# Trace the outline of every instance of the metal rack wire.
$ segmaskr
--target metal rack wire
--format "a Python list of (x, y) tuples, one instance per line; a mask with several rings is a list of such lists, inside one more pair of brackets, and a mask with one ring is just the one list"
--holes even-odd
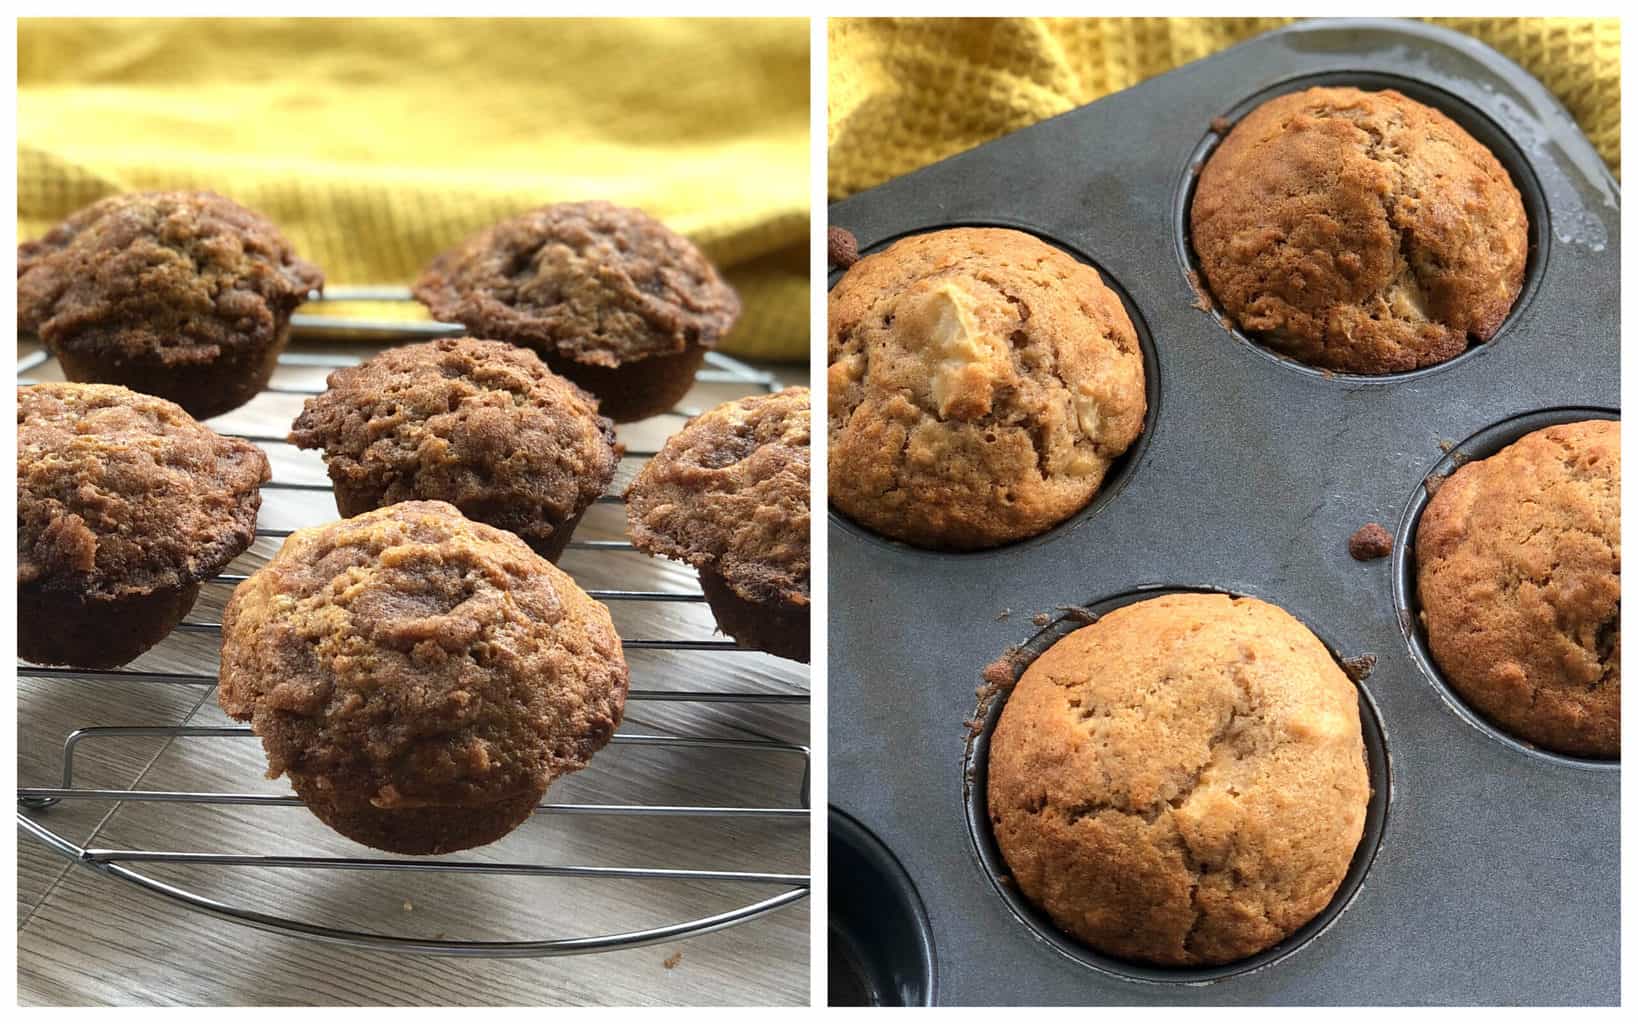
[[(810, 876), (798, 873), (593, 864), (503, 863), (442, 857), (412, 859), (108, 848), (80, 845), (47, 825), (51, 809), (65, 801), (259, 808), (301, 806), (293, 795), (210, 790), (168, 790), (136, 788), (92, 788), (76, 783), (76, 756), (87, 744), (158, 738), (168, 741), (242, 743), (254, 737), (247, 726), (84, 726), (63, 738), (59, 784), (18, 786), (19, 830), (83, 866), (191, 908), (260, 929), (356, 947), (441, 956), (496, 957), (557, 956), (631, 948), (702, 934), (745, 922), (806, 898)], [(615, 882), (633, 879), (720, 883), (751, 891), (743, 902), (719, 912), (635, 930), (512, 940), (426, 938), (304, 921), (224, 901), (152, 875), (145, 864), (284, 869), (307, 872), (373, 871), (456, 876), (517, 876)], [(803, 828), (809, 820), (810, 751), (806, 745), (768, 738), (618, 731), (606, 758), (621, 749), (710, 750), (731, 756), (778, 756), (800, 761), (800, 791), (761, 806), (695, 804), (547, 802), (537, 807), (536, 815), (648, 818), (736, 819), (770, 828)], [(462, 333), (449, 324), (384, 322), (300, 313), (291, 322), (295, 336), (392, 344)], [(807, 692), (638, 687), (629, 692), (632, 705), (808, 705)], [(19, 662), (18, 674), (64, 686), (114, 682), (195, 686), (216, 684), (214, 673), (47, 668)], [(778, 387), (771, 376), (712, 352), (698, 380), (770, 391)], [(640, 638), (623, 639), (626, 650), (670, 651), (680, 655), (742, 651), (730, 640), (711, 638)], [(587, 589), (601, 602), (700, 603), (703, 594), (665, 590)], [(313, 302), (410, 301), (404, 288), (333, 289)], [(332, 368), (350, 364), (352, 359), (288, 352), (280, 358), (280, 368)], [(276, 473), (263, 492), (326, 493), (329, 485), (278, 479)], [(634, 550), (628, 541), (574, 539), (569, 549), (611, 552)], [(219, 636), (221, 622), (190, 618), (176, 628), (179, 635)], [(51, 360), (40, 351), (18, 360), (19, 384)], [(270, 393), (306, 396), (322, 388), (274, 383)], [(286, 443), (278, 436), (239, 432), (238, 436), (265, 446)], [(234, 587), (247, 576), (225, 572), (209, 582)], [(282, 539), (292, 530), (257, 527), (256, 537)], [(627, 450), (626, 459), (651, 458), (654, 450)], [(675, 409), (668, 415), (686, 418), (695, 410)], [(599, 502), (619, 503), (621, 498), (606, 494)]]

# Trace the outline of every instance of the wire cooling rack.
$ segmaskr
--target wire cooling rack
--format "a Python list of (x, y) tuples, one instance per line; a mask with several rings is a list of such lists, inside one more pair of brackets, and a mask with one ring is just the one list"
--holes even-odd
[[(257, 818), (301, 803), (283, 786), (260, 781), (261, 747), (247, 726), (194, 724), (214, 710), (215, 668), (80, 670), (18, 664), (18, 677), (56, 687), (105, 688), (126, 684), (199, 688), (200, 697), (174, 725), (83, 725), (70, 729), (61, 741), (60, 776), (18, 788), (20, 831), (77, 863), (186, 907), (260, 929), (356, 947), (442, 956), (535, 957), (600, 952), (675, 940), (737, 925), (805, 899), (810, 884), (805, 864), (811, 758), (807, 745), (768, 735), (764, 728), (807, 736), (809, 694), (805, 672), (716, 636), (691, 572), (630, 553), (624, 569), (610, 562), (634, 550), (627, 539), (582, 537), (598, 530), (589, 514), (563, 560), (592, 596), (614, 607), (662, 609), (675, 636), (645, 636), (619, 626), (634, 671), (625, 724), (584, 774), (646, 754), (645, 764), (595, 787), (602, 800), (560, 800), (561, 780), (525, 827), (495, 846), (453, 857), (400, 858), (369, 855), (312, 823)], [(326, 906), (323, 887), (338, 871), (408, 875), (413, 896), (454, 885), (469, 902), (509, 905), (541, 894), (481, 891), (502, 881), (564, 879), (592, 887), (552, 937), (424, 935), (370, 921), (315, 921), (278, 905)], [(211, 422), (217, 430), (261, 444), (274, 466), (252, 550), (234, 563), (263, 561), (293, 529), (336, 517), (320, 468), (285, 443), (277, 424), (240, 430), (231, 412)], [(216, 814), (224, 820), (202, 826), (175, 815), (128, 830), (168, 841), (105, 848), (53, 827), (54, 810), (79, 802), (108, 805), (109, 815), (157, 810)], [(163, 744), (182, 786), (142, 786), (148, 771), (121, 787), (86, 785), (81, 767), (94, 749), (137, 741)], [(299, 313), (292, 320), (293, 337), (340, 343), (399, 343), (462, 333), (458, 326), (428, 322), (404, 323)], [(634, 841), (584, 843), (594, 853), (612, 845), (651, 851), (657, 867), (515, 856), (556, 845), (586, 818), (635, 835)], [(712, 352), (689, 397), (705, 404), (779, 387), (771, 376)], [(358, 361), (353, 357), (287, 351), (265, 393), (295, 403), (322, 390), (322, 373)], [(221, 600), (249, 573), (229, 570), (211, 580), (188, 619), (150, 655), (187, 642), (218, 647)], [(649, 886), (624, 902), (661, 917), (668, 905), (663, 886), (688, 887), (683, 918), (610, 929), (585, 910), (622, 903), (596, 886)], [(764, 852), (800, 862), (791, 870), (677, 866), (698, 849)], [(767, 796), (759, 801), (665, 799), (675, 780), (694, 780), (683, 792), (697, 795), (701, 780), (722, 777)], [(584, 576), (650, 574), (661, 563), (684, 584), (639, 588), (586, 585)], [(332, 289), (320, 302), (410, 301), (403, 288)], [(667, 435), (698, 409), (679, 407), (652, 423), (621, 426), (621, 435)], [(242, 893), (266, 891), (233, 872), (300, 873), (258, 906)], [(18, 362), (19, 384), (53, 374), (49, 355), (36, 351)], [(658, 445), (627, 448), (616, 489)], [(725, 659), (758, 659), (778, 666), (758, 673), (722, 670)], [(615, 508), (600, 532), (623, 538), (623, 509)], [(639, 798), (612, 802), (605, 794), (625, 782)], [(746, 681), (781, 675), (789, 685), (754, 687)], [(32, 732), (19, 690), (19, 734)], [(204, 757), (196, 754), (202, 744), (233, 745)], [(776, 716), (772, 726), (745, 711), (759, 708)], [(598, 504), (618, 507), (623, 499), (609, 493)], [(708, 898), (728, 905), (699, 913)], [(165, 662), (200, 660), (184, 651)], [(99, 707), (112, 713), (117, 704), (104, 696)], [(257, 842), (277, 849), (241, 852)], [(190, 786), (189, 770), (207, 777)]]

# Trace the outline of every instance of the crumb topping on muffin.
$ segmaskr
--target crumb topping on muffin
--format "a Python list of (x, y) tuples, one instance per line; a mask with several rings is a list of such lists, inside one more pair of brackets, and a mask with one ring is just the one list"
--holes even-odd
[(344, 514), (420, 498), (447, 501), (471, 518), (517, 533), (532, 544), (541, 544), (595, 501), (613, 478), (618, 461), (612, 422), (598, 415), (596, 400), (575, 385), (551, 373), (532, 351), (499, 342), (460, 337), (388, 349), (359, 365), (334, 371), (325, 392), (307, 401), (289, 437), (300, 448), (322, 448), (329, 472), (348, 499)]
[(112, 196), (79, 211), (38, 240), (18, 246), (18, 329), (37, 334), (49, 348), (158, 361), (169, 367), (207, 363), (223, 355), (274, 346), (291, 312), (324, 283), (319, 269), (296, 256), (290, 244), (270, 221), (230, 200), (210, 192), (153, 192)]
[(324, 780), (324, 790), (355, 795), (380, 811), (495, 802), (544, 788), (555, 777), (579, 769), (606, 743), (620, 722), (628, 684), (628, 670), (607, 610), (513, 535), (467, 519), (443, 502), (405, 502), (349, 519), (293, 533), (270, 563), (236, 590), (225, 611), (220, 700), (227, 714), (250, 722), (267, 750), (270, 778), (285, 773)]
[(109, 384), (46, 383), (17, 388), (18, 584), (113, 597), (190, 584), (212, 576), (252, 543), (260, 502), (259, 486), (271, 476), (267, 459), (255, 444), (213, 433), (171, 402)]
[(695, 245), (641, 211), (594, 201), (557, 204), (534, 210), (491, 227), (436, 257), (414, 286), (414, 294), (440, 320), (464, 324), (474, 334), (532, 346), (588, 364), (611, 367), (653, 356), (680, 352), (691, 345), (711, 347), (739, 316), (740, 299)]
[(667, 556), (720, 574), (734, 592), (747, 601), (778, 600), (807, 604), (810, 584), (810, 397), (806, 387), (791, 387), (771, 395), (754, 396), (726, 403), (690, 420), (641, 471), (627, 492), (628, 514), (634, 544), (643, 551)]

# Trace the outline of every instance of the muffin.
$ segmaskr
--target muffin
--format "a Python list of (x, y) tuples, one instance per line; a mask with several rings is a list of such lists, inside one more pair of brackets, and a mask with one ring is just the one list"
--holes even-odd
[(266, 218), (210, 192), (156, 192), (109, 197), (81, 210), (40, 239), (18, 246), (18, 330), (38, 335), (70, 380), (119, 384), (176, 402), (198, 419), (218, 415), (244, 404), (265, 386), (287, 341), (291, 312), (324, 283), (317, 267), (297, 258), (290, 244)]
[(514, 535), (466, 519), (448, 503), (411, 501), (292, 534), (272, 560), (236, 590), (225, 611), (219, 694), (222, 709), (261, 736), (271, 776), (287, 775), (304, 804), (331, 828), (364, 845), (402, 854), (446, 853), (496, 841), (527, 819), (554, 778), (584, 767), (620, 724), (628, 686), (628, 668), (607, 610)]
[(299, 448), (322, 448), (341, 515), (352, 516), (401, 501), (432, 499), (450, 502), (469, 518), (515, 533), (545, 558), (558, 559), (582, 515), (611, 482), (619, 459), (611, 422), (598, 415), (596, 401), (577, 386), (551, 373), (533, 352), (497, 342), (460, 337), (388, 349), (361, 364), (331, 373), (326, 392), (307, 400), (288, 439)]
[(689, 421), (640, 472), (626, 494), (631, 537), (639, 550), (685, 562), (698, 568), (702, 589), (722, 631), (742, 645), (805, 663), (809, 660), (810, 584), (810, 401), (807, 387), (791, 387), (779, 392), (725, 403)]
[(1233, 323), (1277, 352), (1319, 368), (1365, 374), (1405, 371), (1442, 362), (1495, 335), (1521, 290), (1528, 247), (1527, 218), (1518, 190), (1494, 155), (1445, 115), (1391, 90), (1372, 92), (1351, 88), (1314, 88), (1270, 99), (1237, 123), (1201, 170), (1191, 210), (1192, 242), (1211, 292)]
[(202, 581), (215, 575), (253, 542), (262, 484), (269, 479), (269, 463), (260, 449), (248, 442), (215, 434), (173, 403), (108, 384), (45, 383), (17, 389), (18, 654), (29, 662), (105, 670), (128, 662), (164, 638), (192, 608)]
[(1560, 753), (1612, 760), (1620, 756), (1620, 427), (1617, 421), (1593, 420), (1552, 426), (1530, 433), (1491, 457), (1463, 465), (1440, 484), (1420, 517), (1414, 549), (1421, 617), (1430, 651), (1450, 686), (1477, 712), (1517, 738)]
[(414, 293), (440, 321), (461, 323), (476, 335), (533, 347), (552, 369), (599, 397), (603, 413), (622, 423), (668, 411), (687, 393), (706, 353), (737, 319), (741, 307), (737, 295), (695, 246), (643, 212), (599, 201), (549, 205), (493, 226), (435, 258), (414, 286)]
[(1370, 791), (1356, 689), (1320, 641), (1289, 613), (1256, 599), (1179, 592), (1124, 606), (1061, 639), (1030, 665), (1007, 700), (989, 745), (988, 806), (997, 842), (1019, 891), (1071, 937), (1110, 957), (1165, 966), (1221, 965), (1267, 950), (1315, 917), (1333, 899), (1362, 837)]
[(1092, 269), (1030, 235), (1006, 229), (964, 228), (913, 236), (860, 260), (836, 284), (829, 299), (829, 487), (833, 504), (851, 519), (887, 537), (934, 549), (983, 549), (1038, 534), (1076, 513), (1096, 494), (1111, 464), (1142, 431), (1146, 404), (1144, 367), (1137, 334), (1119, 299)]

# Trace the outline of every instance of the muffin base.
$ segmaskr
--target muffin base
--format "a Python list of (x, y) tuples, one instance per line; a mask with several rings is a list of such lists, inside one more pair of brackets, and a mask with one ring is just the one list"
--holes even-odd
[[(555, 564), (564, 552), (572, 536), (585, 514), (584, 509), (562, 524), (558, 525), (547, 538), (541, 539), (525, 536), (505, 524), (492, 522), (469, 514), (464, 510), (460, 511), (470, 519), (512, 532), (526, 543), (538, 554)], [(341, 482), (332, 480), (334, 495), (338, 511), (343, 518), (351, 518), (385, 506), (374, 501), (372, 497)], [(415, 500), (444, 500), (435, 496), (420, 496)]]
[(434, 855), (460, 851), (496, 842), (528, 819), (546, 790), (532, 791), (494, 803), (471, 806), (436, 806), (389, 810), (377, 808), (366, 799), (346, 799), (324, 780), (295, 772), (287, 773), (297, 795), (312, 813), (337, 833), (371, 848), (406, 855)]
[(206, 363), (169, 367), (156, 360), (123, 360), (49, 346), (56, 357), (66, 378), (71, 381), (116, 384), (175, 402), (195, 418), (200, 420), (219, 415), (244, 405), (266, 387), (289, 338), (289, 326), (283, 326), (270, 346), (260, 352), (225, 355)]
[(632, 422), (671, 410), (688, 393), (704, 360), (706, 348), (697, 344), (690, 344), (682, 352), (651, 357), (610, 367), (581, 363), (555, 352), (539, 351), (542, 359), (552, 371), (572, 381), (599, 398), (599, 413), (618, 423)]
[(740, 645), (806, 664), (810, 657), (810, 606), (784, 602), (747, 600), (736, 594), (721, 575), (711, 570), (700, 569), (699, 577), (703, 593), (716, 618), (719, 630), (731, 637)]
[(200, 590), (200, 584), (196, 583), (120, 598), (98, 599), (21, 587), (18, 596), (18, 656), (32, 663), (87, 669), (109, 669), (128, 663), (165, 638), (192, 608)]

